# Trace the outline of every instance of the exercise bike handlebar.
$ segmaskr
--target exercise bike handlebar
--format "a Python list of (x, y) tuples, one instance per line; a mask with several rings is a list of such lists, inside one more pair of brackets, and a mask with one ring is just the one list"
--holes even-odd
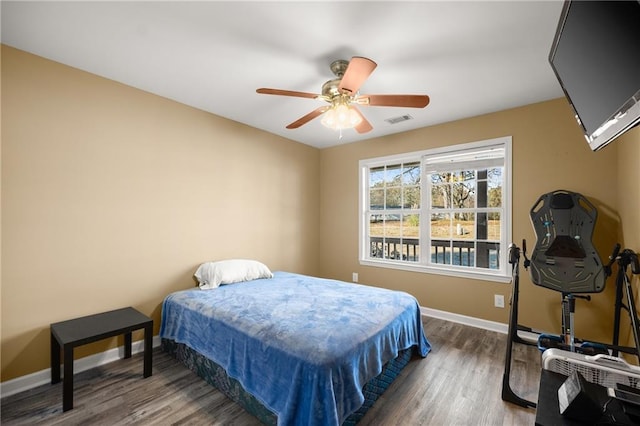
[(640, 274), (640, 262), (637, 253), (629, 249), (625, 249), (620, 252), (621, 247), (619, 243), (616, 243), (613, 249), (612, 253), (609, 257), (609, 261), (607, 265), (604, 265), (605, 274), (609, 277), (612, 273), (611, 267), (617, 260), (621, 268), (626, 269), (627, 266), (630, 266), (631, 272), (634, 274)]
[(638, 254), (633, 251), (629, 249), (624, 249), (620, 255), (620, 264), (623, 268), (624, 266), (629, 265), (632, 273), (637, 275), (640, 274), (640, 262), (638, 256)]
[(618, 242), (614, 246), (612, 253), (609, 257), (609, 266), (613, 264), (617, 257), (619, 253), (621, 246)]
[(525, 268), (529, 266), (529, 260), (526, 255), (526, 241), (524, 238), (522, 241), (522, 251), (513, 243), (509, 244), (508, 249), (509, 247), (509, 253), (508, 255), (510, 264), (514, 265), (518, 262), (520, 257), (521, 251), (524, 256), (525, 260), (525, 265), (524, 263)]
[(511, 243), (508, 247), (509, 251), (508, 254), (509, 262), (510, 264), (514, 264), (518, 263), (520, 255), (520, 250), (515, 243)]
[(611, 276), (612, 272), (611, 266), (612, 268), (612, 266), (615, 262), (618, 256), (621, 247), (619, 243), (616, 243), (613, 248), (612, 254), (609, 256), (609, 260), (608, 264), (604, 265), (604, 270), (607, 277)]
[(527, 256), (526, 239), (523, 239), (522, 242), (524, 260), (524, 264), (523, 265), (527, 270), (530, 265), (530, 261), (528, 257)]

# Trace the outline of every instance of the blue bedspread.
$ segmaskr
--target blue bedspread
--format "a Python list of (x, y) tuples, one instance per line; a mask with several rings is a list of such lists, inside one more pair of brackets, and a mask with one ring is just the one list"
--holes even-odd
[(399, 351), (414, 346), (423, 357), (430, 351), (430, 345), (424, 335), (418, 303), (415, 298), (407, 293), (284, 272), (275, 272), (274, 278), (221, 286), (212, 290), (190, 289), (169, 294), (163, 304), (160, 336), (187, 345), (220, 365), (247, 390), (277, 415), (279, 425), (339, 425), (363, 404), (362, 386), (380, 373), (384, 364), (397, 356)]

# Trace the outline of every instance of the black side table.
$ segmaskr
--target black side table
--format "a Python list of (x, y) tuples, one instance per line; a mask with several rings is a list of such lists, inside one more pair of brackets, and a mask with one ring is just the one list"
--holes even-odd
[(60, 383), (60, 361), (61, 347), (64, 353), (63, 402), (63, 412), (73, 408), (73, 351), (75, 347), (118, 335), (124, 334), (124, 358), (130, 358), (132, 353), (132, 331), (139, 329), (144, 329), (144, 357), (143, 378), (152, 376), (152, 344), (153, 320), (131, 307), (55, 323), (50, 325), (51, 337), (51, 384)]

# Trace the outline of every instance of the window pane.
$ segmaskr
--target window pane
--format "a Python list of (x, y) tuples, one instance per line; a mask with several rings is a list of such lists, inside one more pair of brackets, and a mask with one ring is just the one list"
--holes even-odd
[(500, 243), (486, 242), (477, 242), (477, 253), (476, 257), (477, 261), (477, 267), (481, 268), (494, 269), (499, 269)]
[(454, 213), (453, 215), (452, 228), (454, 232), (457, 239), (471, 240), (475, 239), (476, 232), (475, 231), (475, 213), (466, 212), (464, 213)]
[(451, 196), (450, 185), (446, 184), (440, 184), (438, 185), (433, 185), (431, 188), (431, 208), (450, 208), (451, 204)]
[(462, 171), (458, 171), (451, 174), (451, 180), (454, 182), (463, 182), (468, 181), (475, 180), (475, 171), (473, 170), (466, 170)]
[(387, 253), (386, 258), (394, 260), (406, 260), (404, 255), (402, 251), (402, 246), (400, 243), (400, 239), (396, 238), (391, 239), (387, 239)]
[(501, 237), (501, 216), (499, 212), (492, 212), (488, 214), (488, 232), (487, 239), (489, 240), (500, 241)]
[(495, 244), (495, 248), (489, 250), (489, 255), (490, 261), (489, 268), (492, 269), (498, 269), (500, 268), (499, 263), (499, 244)]
[(431, 213), (430, 233), (430, 237), (436, 239), (451, 239), (451, 226), (450, 215), (447, 213)]
[(503, 168), (499, 167), (497, 168), (493, 168), (488, 170), (488, 177), (487, 200), (488, 207), (502, 207), (502, 200), (503, 172), (502, 174)]
[(479, 240), (487, 240), (488, 236), (488, 221), (486, 212), (478, 212), (476, 215), (476, 238)]
[(403, 240), (403, 260), (411, 262), (420, 262), (420, 249), (419, 240), (415, 239)]
[(376, 167), (370, 169), (369, 174), (370, 179), (369, 180), (369, 185), (371, 188), (378, 187), (382, 187), (384, 184), (384, 167)]
[(374, 258), (383, 258), (384, 256), (384, 245), (383, 238), (374, 237), (370, 237), (370, 256)]
[(431, 254), (431, 262), (441, 264), (451, 264), (451, 252), (450, 241), (444, 241), (432, 240), (431, 243), (430, 256)]
[(384, 220), (384, 229), (385, 237), (401, 237), (401, 215), (385, 215)]
[(486, 208), (488, 204), (487, 175), (487, 170), (478, 170), (478, 177), (476, 187), (477, 196), (476, 207), (481, 208)]
[(452, 190), (453, 208), (473, 208), (476, 206), (475, 195), (475, 180), (471, 179), (461, 182), (457, 182), (452, 185), (453, 189)]
[(419, 261), (419, 235), (420, 217), (417, 213), (410, 215), (403, 215), (402, 222), (402, 237), (404, 260), (413, 261)]
[(400, 208), (401, 204), (401, 188), (387, 188), (386, 193), (386, 199), (385, 208), (389, 209), (394, 208)]
[(379, 237), (384, 237), (384, 226), (383, 215), (377, 214), (371, 214), (369, 217), (369, 235)]
[(471, 267), (475, 266), (475, 246), (473, 242), (468, 241), (454, 240), (452, 243), (452, 257), (451, 262), (453, 265)]
[(414, 209), (420, 209), (420, 187), (416, 186), (403, 187), (403, 208)]
[(387, 166), (386, 170), (385, 179), (385, 184), (388, 186), (400, 186), (401, 182), (401, 165), (397, 164), (398, 165), (393, 165)]
[(445, 172), (447, 173), (434, 173), (430, 174), (431, 182), (432, 185), (440, 184), (445, 183), (451, 182), (452, 177), (451, 173)]
[(419, 215), (415, 214), (411, 215), (404, 215), (402, 222), (402, 236), (405, 238), (419, 238)]
[(374, 210), (383, 209), (384, 207), (384, 189), (372, 189), (370, 192), (370, 209)]
[(408, 185), (416, 185), (420, 183), (420, 179), (421, 171), (419, 161), (414, 163), (408, 163), (403, 165), (403, 184)]

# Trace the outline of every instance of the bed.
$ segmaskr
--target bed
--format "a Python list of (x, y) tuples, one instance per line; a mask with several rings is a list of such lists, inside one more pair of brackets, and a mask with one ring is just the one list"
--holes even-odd
[(163, 303), (160, 335), (163, 348), (217, 387), (265, 423), (283, 425), (297, 424), (324, 425), (354, 424), (412, 357), (426, 357), (431, 347), (424, 334), (418, 303), (415, 298), (407, 293), (285, 272), (269, 272), (270, 277), (213, 286), (209, 291), (198, 288), (174, 292), (166, 297)]

